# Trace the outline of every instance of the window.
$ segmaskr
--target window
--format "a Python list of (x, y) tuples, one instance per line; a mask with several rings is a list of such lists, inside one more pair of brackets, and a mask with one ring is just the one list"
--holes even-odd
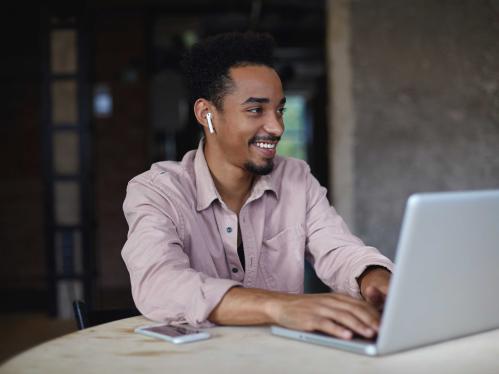
[(286, 111), (284, 116), (285, 130), (278, 147), (278, 155), (298, 158), (307, 161), (308, 128), (308, 124), (306, 120), (306, 101), (304, 96), (293, 94), (291, 95), (286, 95)]

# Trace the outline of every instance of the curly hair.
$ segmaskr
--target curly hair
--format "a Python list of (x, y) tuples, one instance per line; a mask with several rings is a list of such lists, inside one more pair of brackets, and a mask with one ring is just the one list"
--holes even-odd
[(257, 65), (267, 66), (273, 68), (273, 59), (274, 39), (268, 33), (257, 33), (249, 31), (243, 33), (237, 32), (226, 33), (213, 36), (195, 44), (183, 57), (182, 66), (189, 90), (193, 101), (203, 98), (212, 102), (218, 110), (223, 110), (223, 100), (233, 87), (233, 83), (229, 73), (230, 68)]

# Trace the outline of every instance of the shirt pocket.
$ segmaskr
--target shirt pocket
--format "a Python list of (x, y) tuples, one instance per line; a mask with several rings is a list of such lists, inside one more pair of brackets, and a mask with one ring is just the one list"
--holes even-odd
[(302, 225), (297, 225), (283, 230), (269, 238), (263, 240), (261, 256), (260, 257), (262, 273), (265, 281), (270, 290), (292, 293), (303, 293), (304, 281), (304, 263), (305, 241), (305, 232)]

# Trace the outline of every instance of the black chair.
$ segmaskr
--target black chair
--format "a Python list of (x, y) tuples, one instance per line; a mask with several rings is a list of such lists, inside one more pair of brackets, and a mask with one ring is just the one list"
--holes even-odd
[(114, 309), (93, 311), (89, 311), (85, 302), (80, 300), (75, 300), (73, 303), (73, 309), (76, 323), (79, 330), (116, 320), (137, 316), (141, 314), (136, 308), (128, 309)]

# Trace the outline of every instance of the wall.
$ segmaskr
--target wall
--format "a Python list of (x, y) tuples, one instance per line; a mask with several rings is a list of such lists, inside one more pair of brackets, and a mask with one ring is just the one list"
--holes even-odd
[[(377, 0), (344, 2), (349, 8), (350, 53), (352, 76), (352, 93), (350, 98), (354, 108), (353, 142), (350, 150), (353, 157), (353, 204), (355, 208), (353, 223), (356, 231), (365, 241), (378, 247), (390, 256), (394, 253), (406, 198), (413, 192), (499, 188), (499, 42), (499, 3), (495, 1), (430, 0), (414, 1)], [(335, 178), (341, 178), (341, 173), (336, 173)]]
[(3, 54), (1, 59), (0, 80), (0, 236), (0, 297), (2, 301), (0, 311), (23, 310), (31, 307), (41, 309), (46, 308), (46, 280), (44, 242), (43, 182), (42, 178), (40, 113), (41, 109), (41, 57), (39, 21), (38, 13), (28, 14), (13, 10), (0, 17), (1, 23), (0, 37)]
[[(0, 311), (47, 310), (47, 277), (45, 248), (42, 140), (41, 118), (42, 96), (42, 52), (41, 21), (39, 12), (27, 12), (23, 10), (14, 10), (1, 15), (2, 57), (0, 75), (0, 153), (0, 237), (2, 241), (0, 247), (0, 296), (2, 300)], [(90, 84), (105, 83), (110, 87), (114, 98), (114, 111), (110, 118), (92, 118), (91, 160), (93, 173), (95, 218), (96, 290), (96, 308), (122, 307), (132, 305), (128, 274), (120, 254), (128, 229), (121, 207), (125, 196), (127, 182), (134, 176), (149, 168), (148, 131), (148, 96), (149, 88), (146, 77), (146, 17), (143, 12), (104, 11), (92, 13), (90, 41)]]
[(102, 12), (96, 14), (93, 33), (94, 57), (94, 71), (92, 79), (95, 84), (106, 84), (110, 87), (113, 98), (113, 115), (108, 118), (94, 118), (94, 135), (93, 139), (95, 175), (96, 233), (96, 246), (98, 278), (97, 306), (101, 308), (116, 307), (123, 307), (131, 297), (128, 273), (121, 257), (121, 249), (126, 240), (128, 227), (122, 211), (122, 207), (128, 181), (136, 175), (148, 169), (148, 93), (149, 89), (145, 75), (145, 30), (145, 17), (142, 13)]

